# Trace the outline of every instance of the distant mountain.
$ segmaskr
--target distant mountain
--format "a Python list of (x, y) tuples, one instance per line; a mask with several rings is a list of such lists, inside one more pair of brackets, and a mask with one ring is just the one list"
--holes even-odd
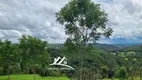
[(100, 50), (108, 51), (119, 50), (121, 49), (121, 47), (113, 44), (104, 44), (96, 43), (91, 45), (95, 46), (94, 47)]
[[(113, 50), (117, 50), (121, 49), (121, 47), (117, 45), (111, 44), (103, 44), (97, 43), (93, 44), (91, 43), (92, 46), (100, 50), (110, 51)], [(63, 44), (49, 44), (48, 47), (51, 48), (62, 48), (63, 46)]]
[(138, 44), (112, 44), (117, 46), (123, 48), (131, 46), (140, 45)]
[(129, 51), (142, 52), (142, 44), (136, 44), (138, 45), (134, 45), (123, 48), (122, 51), (127, 51), (125, 52)]
[[(91, 45), (97, 49), (105, 51), (142, 51), (142, 44), (108, 44), (94, 43), (96, 44), (91, 43)], [(49, 44), (48, 47), (51, 48), (62, 48), (63, 46), (63, 44)]]
[(56, 48), (56, 49), (64, 47), (63, 46), (63, 44), (48, 44), (48, 48)]

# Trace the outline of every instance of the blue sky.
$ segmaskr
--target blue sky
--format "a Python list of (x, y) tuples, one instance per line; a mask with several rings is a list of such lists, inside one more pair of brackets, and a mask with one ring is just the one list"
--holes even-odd
[[(21, 0), (0, 0), (0, 39), (4, 40), (7, 39), (11, 40), (12, 42), (16, 42), (19, 37), (20, 39), (22, 35), (30, 35), (47, 41), (50, 43), (62, 43), (66, 40), (67, 36), (64, 32), (64, 27), (57, 22), (56, 23), (55, 13), (59, 11), (69, 0)], [(112, 37), (111, 35), (110, 39), (102, 38), (99, 42), (98, 40), (99, 43), (118, 44), (142, 43), (142, 0), (92, 0), (93, 2), (101, 4), (101, 9), (107, 12), (109, 21), (107, 25), (108, 27), (112, 27), (114, 31)]]

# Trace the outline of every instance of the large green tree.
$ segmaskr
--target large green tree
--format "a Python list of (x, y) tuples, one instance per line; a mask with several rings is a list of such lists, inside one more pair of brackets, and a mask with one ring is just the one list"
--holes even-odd
[(106, 27), (108, 21), (107, 16), (107, 15), (104, 11), (100, 9), (100, 5), (98, 4), (96, 4), (90, 0), (72, 0), (67, 4), (66, 3), (65, 7), (63, 7), (60, 11), (56, 13), (57, 21), (58, 21), (63, 25), (65, 26), (65, 33), (70, 36), (68, 37), (71, 39), (75, 42), (80, 43), (86, 43), (91, 41), (95, 42), (101, 38), (101, 36), (103, 36), (107, 37), (111, 36), (112, 32), (113, 32), (112, 28)]
[[(22, 55), (22, 63), (25, 65), (30, 67), (34, 73), (35, 75), (36, 73), (36, 67), (40, 67), (48, 65), (49, 56), (47, 52), (47, 42), (45, 41), (43, 41), (39, 39), (29, 36), (24, 36), (23, 34), (23, 36), (20, 40), (19, 38), (20, 42), (19, 46), (21, 50), (21, 54), (19, 55)], [(34, 75), (34, 80), (35, 80), (35, 76)]]
[(18, 59), (19, 53), (18, 54), (19, 50), (19, 49), (17, 45), (16, 44), (12, 44), (11, 41), (5, 40), (7, 41), (2, 42), (0, 41), (1, 46), (0, 49), (0, 56), (1, 56), (0, 60), (2, 64), (1, 64), (3, 67), (4, 68), (8, 71), (5, 71), (9, 73), (7, 73), (8, 75), (8, 80), (10, 80), (10, 66), (15, 65), (19, 60), (18, 61), (19, 57)]

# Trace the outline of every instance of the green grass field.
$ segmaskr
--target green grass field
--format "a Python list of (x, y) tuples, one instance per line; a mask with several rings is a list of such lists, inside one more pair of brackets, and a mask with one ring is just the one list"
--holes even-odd
[[(24, 75), (10, 75), (10, 80), (34, 80), (34, 75), (22, 74)], [(69, 78), (65, 77), (42, 77), (38, 75), (36, 75), (36, 80), (71, 80)], [(0, 76), (0, 80), (8, 80), (8, 76)], [(140, 80), (140, 78), (139, 77), (135, 77), (135, 80)], [(105, 80), (113, 80), (111, 79), (102, 79)], [(113, 79), (116, 80), (120, 80), (118, 79)]]
[[(10, 80), (34, 80), (34, 75), (10, 75)], [(63, 77), (42, 77), (38, 75), (36, 75), (36, 80), (69, 80), (69, 78)], [(8, 80), (8, 76), (0, 76), (0, 80)]]

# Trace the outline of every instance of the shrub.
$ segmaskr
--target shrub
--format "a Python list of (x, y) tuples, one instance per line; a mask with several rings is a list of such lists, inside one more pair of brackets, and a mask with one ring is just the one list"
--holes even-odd
[(125, 80), (126, 79), (128, 75), (127, 71), (125, 67), (120, 67), (117, 71), (116, 69), (115, 76), (115, 77), (119, 78), (121, 80)]

